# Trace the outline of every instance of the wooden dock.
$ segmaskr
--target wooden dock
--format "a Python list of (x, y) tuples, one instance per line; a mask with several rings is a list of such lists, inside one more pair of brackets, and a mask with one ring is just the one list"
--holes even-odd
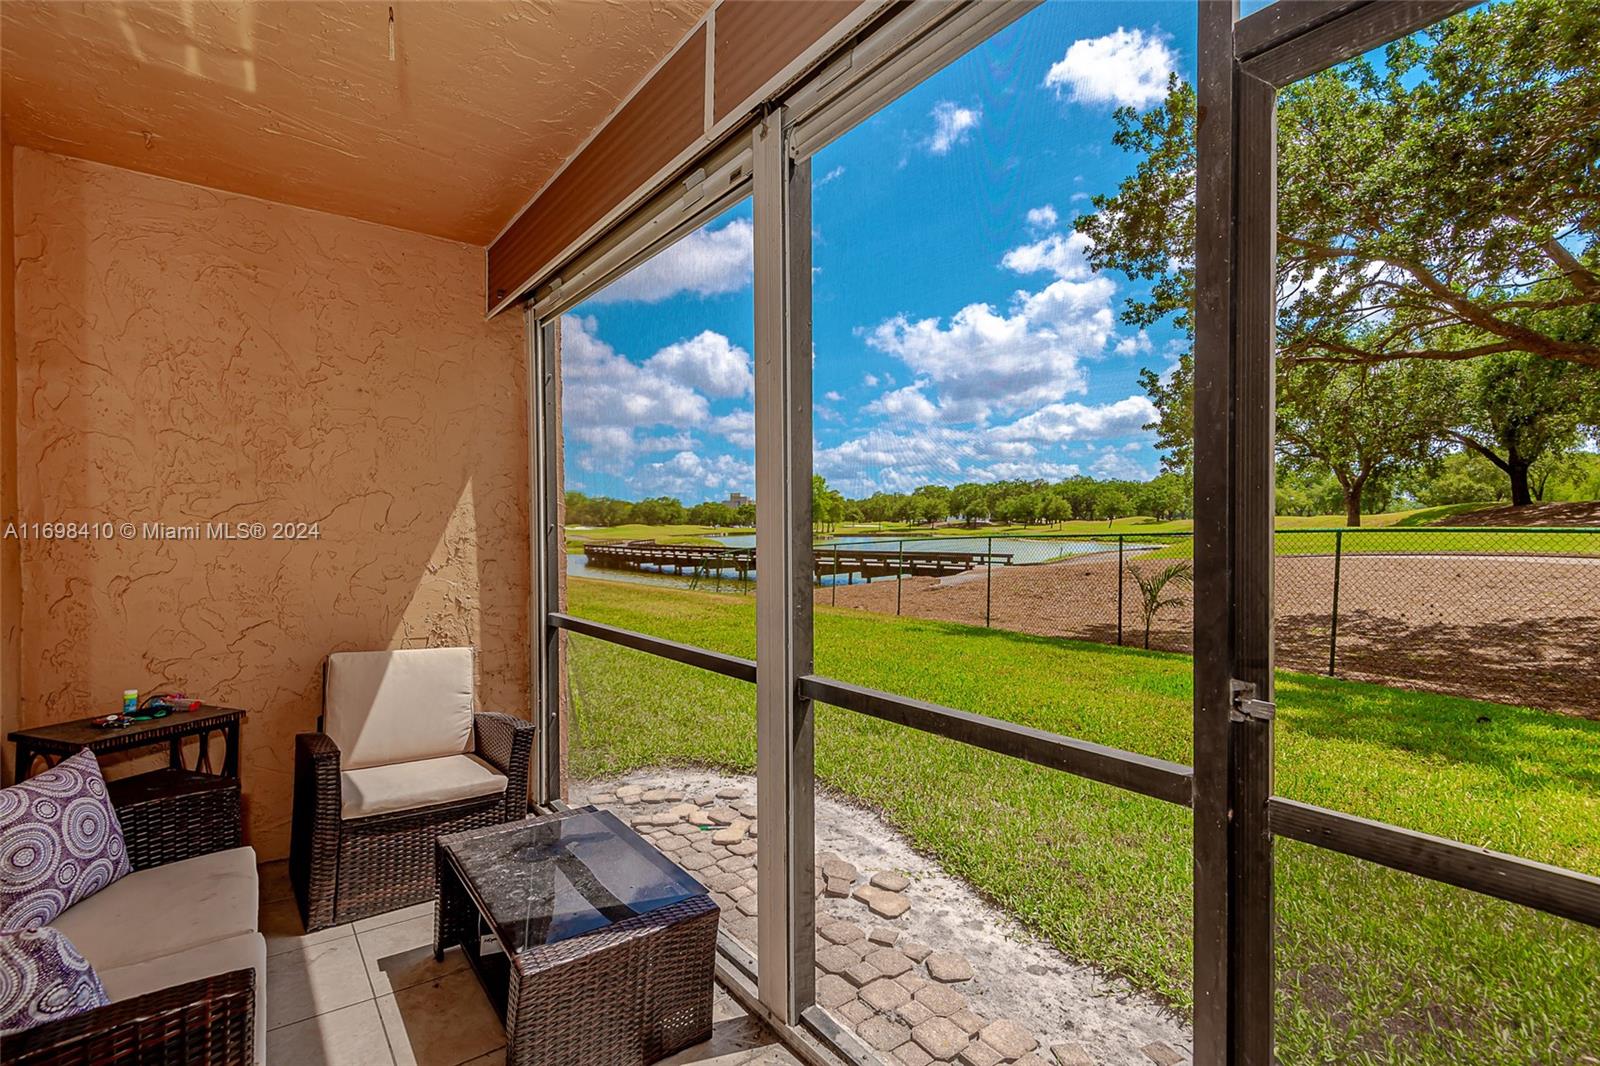
[[(1011, 553), (969, 552), (949, 552), (924, 549), (884, 549), (843, 546), (814, 550), (814, 576), (819, 582), (826, 576), (844, 576), (851, 584), (858, 576), (865, 580), (887, 577), (944, 577), (960, 574), (985, 565), (1008, 565), (1013, 557)], [(731, 573), (746, 581), (755, 570), (756, 549), (706, 545), (666, 544), (648, 540), (585, 543), (584, 550), (588, 566), (706, 576)]]

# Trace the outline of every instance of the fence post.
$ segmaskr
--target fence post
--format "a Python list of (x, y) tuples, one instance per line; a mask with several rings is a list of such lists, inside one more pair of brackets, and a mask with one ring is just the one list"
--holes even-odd
[(988, 537), (987, 541), (986, 564), (985, 618), (985, 627), (991, 627), (992, 579), (993, 557), (992, 545), (993, 537)]
[(904, 543), (902, 539), (898, 544), (896, 595), (896, 615), (901, 615), (901, 602), (903, 578), (904, 552)]
[(1117, 583), (1117, 645), (1122, 646), (1124, 638), (1123, 632), (1124, 624), (1123, 618), (1124, 612), (1124, 535), (1119, 533), (1117, 538), (1118, 554)]
[(1330, 627), (1330, 645), (1328, 670), (1329, 676), (1334, 676), (1336, 667), (1337, 641), (1341, 576), (1343, 529), (1335, 531), (1335, 550)]
[(836, 543), (834, 552), (832, 582), (832, 587), (830, 605), (836, 605), (837, 601), (837, 583), (839, 564), (839, 549)]

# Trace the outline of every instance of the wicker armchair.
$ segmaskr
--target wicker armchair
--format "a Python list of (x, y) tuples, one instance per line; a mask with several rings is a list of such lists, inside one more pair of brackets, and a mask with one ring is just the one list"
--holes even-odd
[(432, 899), (435, 893), (434, 844), (438, 835), (525, 818), (535, 726), (511, 715), (474, 711), (472, 648), (450, 648), (334, 654), (325, 664), (323, 731), (296, 736), (294, 800), (290, 852), (290, 877), (308, 933)]
[[(197, 979), (136, 996), (7, 1037), (0, 1048), (0, 1062), (7, 1066), (88, 1066), (112, 1062), (132, 1066), (204, 1063), (213, 1066), (250, 1066), (255, 1060), (256, 973), (246, 968)], [(185, 808), (213, 814), (215, 805), (209, 796), (198, 794), (118, 807), (118, 818), (127, 839), (162, 840), (161, 846), (128, 850), (135, 871), (237, 847), (240, 833), (237, 804), (232, 807), (232, 820), (198, 816), (183, 837), (162, 832), (158, 823), (183, 815)]]

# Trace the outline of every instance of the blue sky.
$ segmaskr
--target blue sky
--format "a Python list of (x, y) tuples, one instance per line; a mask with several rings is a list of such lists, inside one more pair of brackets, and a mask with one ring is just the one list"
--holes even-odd
[[(1090, 272), (1070, 222), (1094, 193), (1111, 193), (1136, 160), (1109, 143), (1118, 104), (1146, 108), (1160, 102), (1168, 70), (1193, 79), (1194, 4), (1056, 2), (1036, 10), (900, 98), (813, 158), (815, 469), (848, 494), (1015, 477), (1154, 476), (1158, 457), (1142, 425), (1152, 414), (1135, 377), (1140, 367), (1168, 368), (1181, 341), (1165, 327), (1142, 334), (1117, 320), (1122, 303), (1136, 288), (1126, 276)], [(625, 498), (671, 493), (691, 503), (753, 489), (751, 227), (747, 201), (657, 256), (566, 316), (563, 341), (569, 488)]]

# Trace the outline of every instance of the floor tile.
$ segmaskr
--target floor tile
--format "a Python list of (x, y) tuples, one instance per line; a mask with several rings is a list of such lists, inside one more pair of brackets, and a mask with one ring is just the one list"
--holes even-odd
[(286, 859), (262, 864), (258, 868), (258, 877), (260, 902), (264, 904), (293, 898), (293, 888), (288, 875), (288, 864)]
[(745, 1063), (754, 1056), (776, 1044), (776, 1037), (767, 1027), (748, 1015), (715, 1023), (711, 1038), (662, 1061), (660, 1066), (687, 1066), (691, 1064), (704, 1064), (708, 1066), (733, 1066)]
[(482, 1056), (504, 1044), (506, 1032), (472, 971), (464, 970), (378, 998), (377, 1003), (398, 1066), (454, 1066)]
[(354, 923), (354, 928), (357, 933), (386, 926), (413, 919), (419, 916), (427, 916), (431, 922), (435, 909), (435, 901), (429, 900), (421, 903), (361, 919)]
[(368, 1000), (271, 1030), (267, 1040), (266, 1066), (391, 1066), (393, 1059), (385, 1030), (375, 1002)]
[(303, 946), (268, 957), (267, 964), (267, 1028), (272, 1029), (373, 998), (373, 993), (359, 947), (353, 935), (326, 942)]
[(394, 924), (357, 932), (356, 936), (374, 992), (380, 996), (444, 976), (466, 967), (466, 958), (460, 948), (450, 948), (442, 961), (435, 961), (433, 953), (433, 916), (422, 915)]
[(353, 936), (353, 928), (348, 924), (333, 927), (306, 935), (295, 901), (291, 898), (262, 904), (259, 914), (260, 929), (267, 943), (267, 951), (270, 956), (313, 945)]

